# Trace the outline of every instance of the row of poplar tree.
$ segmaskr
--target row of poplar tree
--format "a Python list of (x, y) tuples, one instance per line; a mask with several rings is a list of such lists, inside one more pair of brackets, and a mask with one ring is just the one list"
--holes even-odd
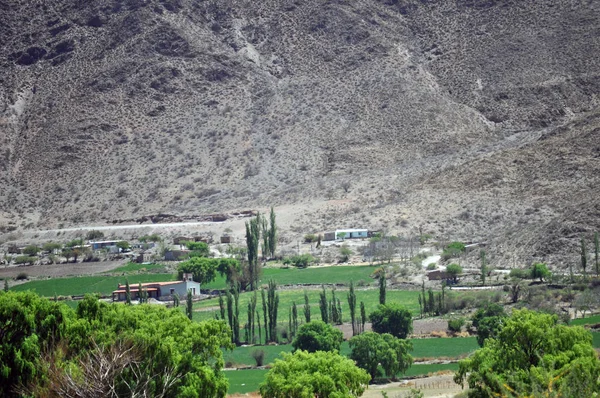
[[(266, 288), (260, 289), (260, 296), (262, 307), (262, 318), (259, 305), (259, 295), (257, 290), (251, 295), (247, 305), (246, 313), (247, 321), (243, 328), (246, 343), (250, 344), (280, 342), (280, 335), (291, 341), (297, 333), (299, 326), (299, 310), (295, 301), (290, 308), (288, 322), (288, 329), (281, 332), (277, 330), (278, 319), (279, 297), (277, 290), (277, 284), (271, 280)], [(240, 306), (239, 302), (240, 284), (234, 284), (223, 294), (219, 294), (219, 313), (215, 318), (227, 321), (232, 331), (232, 343), (240, 345), (241, 341)], [(322, 286), (319, 299), (319, 305), (321, 320), (327, 323), (338, 325), (343, 324), (343, 315), (341, 299), (337, 297), (335, 287), (330, 290), (330, 298), (325, 286)], [(363, 333), (367, 320), (365, 305), (362, 300), (357, 308), (357, 299), (353, 282), (351, 282), (347, 296), (353, 335)], [(386, 277), (383, 271), (379, 274), (379, 304), (385, 304), (386, 290)], [(311, 307), (308, 294), (305, 290), (304, 297), (303, 316), (306, 323), (311, 322)]]

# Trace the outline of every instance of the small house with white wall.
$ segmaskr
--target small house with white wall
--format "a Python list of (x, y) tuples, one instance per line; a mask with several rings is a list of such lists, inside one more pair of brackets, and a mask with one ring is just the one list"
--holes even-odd
[(327, 241), (333, 240), (354, 239), (359, 239), (368, 238), (368, 229), (339, 229), (333, 232), (326, 232), (324, 235), (324, 240)]
[[(144, 283), (141, 284), (142, 290), (147, 292), (149, 298), (162, 299), (170, 300), (176, 293), (179, 297), (184, 297), (190, 290), (193, 296), (196, 296), (200, 294), (200, 283), (193, 281), (192, 273), (184, 273), (181, 281), (158, 282)], [(112, 297), (113, 301), (126, 301), (126, 284), (119, 284), (118, 289), (112, 292)], [(132, 301), (140, 298), (139, 284), (130, 284), (130, 293)]]

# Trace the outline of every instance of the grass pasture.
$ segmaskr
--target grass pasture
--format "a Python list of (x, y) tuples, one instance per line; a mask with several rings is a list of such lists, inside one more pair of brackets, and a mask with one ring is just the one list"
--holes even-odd
[[(264, 369), (248, 369), (244, 370), (233, 370), (224, 372), (229, 381), (229, 389), (228, 394), (243, 394), (258, 391), (259, 386), (263, 381), (268, 370)], [(404, 376), (410, 377), (421, 376), (425, 376), (431, 373), (442, 371), (455, 371), (459, 368), (457, 363), (451, 363), (447, 364), (417, 364), (411, 366)]]
[(577, 326), (591, 325), (600, 323), (600, 315), (592, 315), (594, 316), (589, 316), (585, 318), (581, 318), (573, 319), (570, 323), (570, 325)]
[[(355, 285), (372, 283), (375, 281), (370, 277), (377, 267), (365, 266), (333, 266), (329, 267), (310, 267), (303, 269), (293, 268), (263, 268), (260, 284), (266, 285), (272, 279), (279, 285), (318, 285), (323, 283), (332, 284), (342, 284), (349, 285), (350, 281), (354, 281)], [(202, 285), (202, 289), (226, 289), (226, 279), (217, 274), (216, 279), (210, 283)]]
[[(438, 338), (416, 339), (411, 340), (413, 344), (413, 350), (410, 354), (415, 358), (438, 358), (457, 359), (468, 355), (479, 347), (475, 337), (468, 337), (466, 338)], [(249, 366), (255, 366), (256, 363), (252, 356), (252, 352), (256, 350), (261, 350), (265, 352), (264, 365), (271, 364), (279, 356), (281, 352), (292, 352), (292, 344), (280, 344), (282, 345), (252, 346), (245, 346), (237, 347), (232, 351), (224, 351), (224, 360), (226, 364), (240, 366), (244, 365)], [(350, 349), (347, 341), (342, 343), (340, 353), (346, 356), (350, 356)]]
[(87, 293), (98, 293), (102, 295), (109, 295), (112, 291), (116, 289), (119, 283), (125, 283), (126, 278), (132, 286), (139, 283), (152, 282), (169, 281), (177, 279), (175, 274), (137, 274), (127, 276), (91, 276), (64, 278), (59, 278), (43, 280), (37, 280), (14, 286), (9, 290), (18, 291), (23, 291), (30, 290), (34, 291), (41, 296), (52, 297), (56, 295), (61, 296), (83, 295)]

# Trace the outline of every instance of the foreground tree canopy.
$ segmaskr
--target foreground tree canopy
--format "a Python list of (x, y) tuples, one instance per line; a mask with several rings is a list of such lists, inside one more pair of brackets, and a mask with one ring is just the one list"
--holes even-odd
[(373, 380), (378, 374), (380, 364), (387, 377), (395, 378), (400, 373), (404, 373), (413, 364), (413, 358), (408, 352), (412, 350), (412, 343), (406, 340), (400, 339), (386, 333), (382, 334), (371, 332), (365, 332), (352, 338), (349, 343), (352, 352), (350, 358), (356, 361), (357, 366), (367, 371)]
[(404, 307), (398, 304), (390, 303), (392, 304), (387, 304), (379, 305), (376, 310), (369, 315), (369, 318), (372, 323), (372, 330), (378, 333), (388, 333), (396, 337), (404, 339), (413, 331), (412, 320), (412, 313)]
[(535, 395), (551, 392), (556, 396), (565, 397), (589, 397), (600, 391), (598, 380), (600, 373), (600, 363), (593, 348), (591, 334), (581, 327), (571, 327), (559, 324), (557, 316), (538, 313), (526, 310), (515, 310), (510, 318), (506, 319), (497, 337), (485, 340), (484, 347), (478, 350), (469, 358), (459, 362), (459, 370), (455, 377), (456, 382), (462, 384), (466, 381), (469, 386), (469, 397), (514, 396)]
[(271, 369), (267, 374), (265, 380), (260, 386), (260, 393), (263, 398), (343, 398), (358, 397), (363, 394), (370, 379), (369, 375), (362, 369), (358, 368), (353, 361), (334, 352), (319, 351), (314, 353), (309, 353), (305, 351), (297, 351), (293, 354), (282, 353), (283, 359), (277, 359)]
[(301, 326), (295, 339), (292, 344), (294, 350), (304, 350), (309, 352), (324, 351), (339, 351), (341, 344), (343, 341), (343, 333), (329, 324), (317, 320), (305, 324)]
[(134, 306), (112, 305), (99, 302), (95, 296), (87, 296), (74, 311), (63, 304), (49, 301), (29, 292), (24, 293), (2, 292), (0, 296), (0, 396), (92, 396), (115, 397), (139, 395), (158, 397), (225, 397), (229, 385), (221, 370), (223, 366), (222, 347), (231, 348), (229, 328), (221, 321), (193, 323), (180, 311), (145, 305)]

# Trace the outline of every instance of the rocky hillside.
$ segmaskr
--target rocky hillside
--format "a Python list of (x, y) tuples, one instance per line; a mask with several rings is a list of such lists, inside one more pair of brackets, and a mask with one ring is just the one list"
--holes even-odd
[(499, 263), (516, 254), (522, 262), (539, 257), (561, 264), (574, 257), (579, 237), (599, 229), (598, 182), (600, 178), (600, 4), (594, 1), (562, 2), (551, 0), (161, 0), (44, 0), (36, 1), (0, 0), (0, 143), (0, 223), (30, 227), (95, 222), (159, 213), (196, 214), (271, 205), (296, 204), (306, 206), (306, 215), (287, 226), (298, 231), (362, 225), (408, 235), (420, 228), (444, 238), (490, 240)]

